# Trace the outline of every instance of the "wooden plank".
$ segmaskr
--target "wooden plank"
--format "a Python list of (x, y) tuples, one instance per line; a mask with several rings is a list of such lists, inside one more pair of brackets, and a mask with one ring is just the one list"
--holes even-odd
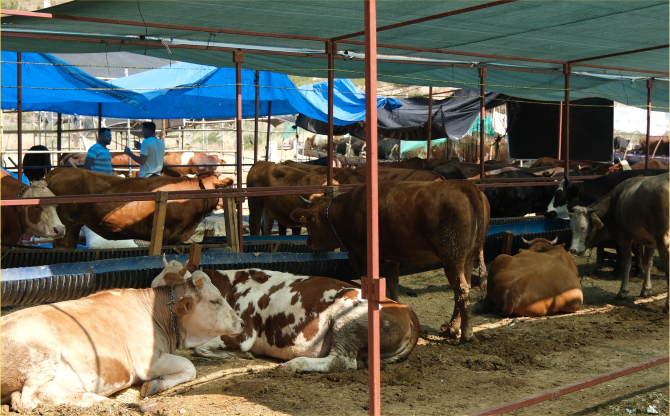
[(502, 253), (504, 254), (511, 255), (512, 244), (514, 235), (513, 232), (508, 230), (504, 232), (503, 237), (503, 246)]
[(160, 255), (162, 247), (165, 219), (167, 207), (168, 192), (162, 191), (157, 191), (156, 200), (151, 237), (151, 241), (149, 251), (149, 256)]
[(202, 245), (198, 244), (191, 244), (190, 246), (189, 253), (189, 257), (188, 261), (189, 265), (194, 266), (198, 269), (200, 268), (200, 264), (202, 248)]
[(235, 198), (223, 198), (224, 204), (223, 203), (224, 213), (224, 221), (227, 243), (233, 253), (241, 253), (238, 236), (238, 229)]

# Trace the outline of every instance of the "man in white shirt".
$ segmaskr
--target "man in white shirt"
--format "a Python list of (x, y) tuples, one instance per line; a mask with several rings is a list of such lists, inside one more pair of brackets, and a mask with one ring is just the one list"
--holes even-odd
[(90, 147), (87, 153), (84, 168), (95, 172), (112, 175), (114, 172), (111, 163), (111, 155), (107, 147), (112, 142), (112, 137), (110, 129), (106, 128), (99, 128), (97, 143)]
[(138, 177), (143, 178), (154, 176), (160, 176), (163, 166), (165, 150), (165, 144), (159, 139), (155, 137), (156, 125), (152, 122), (144, 122), (142, 125), (142, 134), (144, 139), (141, 145), (140, 156), (135, 155), (127, 146), (123, 152), (140, 165), (139, 173)]

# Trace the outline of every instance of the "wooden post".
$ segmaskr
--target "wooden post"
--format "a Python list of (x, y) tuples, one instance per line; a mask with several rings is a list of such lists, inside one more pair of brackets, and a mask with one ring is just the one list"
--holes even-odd
[(232, 252), (239, 253), (242, 251), (239, 243), (237, 229), (238, 229), (236, 212), (235, 209), (235, 202), (234, 198), (223, 198), (224, 218), (224, 223), (226, 232), (227, 244)]
[(432, 114), (433, 96), (432, 85), (429, 89), (429, 113), (428, 120), (427, 143), (427, 155), (426, 157), (427, 161), (431, 161), (432, 151)]
[(155, 207), (149, 252), (150, 256), (161, 254), (165, 221), (167, 206), (168, 192), (162, 191), (157, 191)]
[(202, 246), (199, 244), (191, 244), (190, 246), (189, 253), (189, 257), (188, 262), (190, 266), (195, 266), (199, 271), (200, 265)]
[(164, 118), (162, 121), (162, 128), (161, 133), (162, 139), (165, 143), (167, 137), (166, 126), (166, 121)]
[[(62, 114), (58, 112), (57, 117), (57, 150), (60, 152), (62, 149)], [(57, 161), (56, 166), (59, 162), (62, 155), (63, 154), (59, 153), (57, 155)]]
[(513, 232), (508, 230), (503, 233), (503, 243), (502, 254), (512, 255), (511, 254), (512, 245), (514, 233)]

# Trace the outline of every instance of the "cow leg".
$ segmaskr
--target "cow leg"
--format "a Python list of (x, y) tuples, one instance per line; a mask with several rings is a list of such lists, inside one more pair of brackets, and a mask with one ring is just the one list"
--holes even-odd
[[(263, 211), (262, 216), (262, 235), (271, 235), (272, 233), (272, 229), (275, 221), (273, 216), (267, 211)], [(281, 230), (281, 226), (280, 224), (280, 228)]]
[(292, 235), (300, 235), (302, 231), (302, 227), (291, 227)]
[(248, 201), (249, 213), (249, 219), (250, 235), (261, 235), (261, 218), (264, 214), (263, 209), (263, 202), (262, 198), (258, 197), (249, 197)]
[(471, 340), (473, 336), (473, 330), (470, 321), (469, 280), (464, 271), (466, 264), (469, 272), (471, 272), (472, 258), (466, 263), (465, 261), (445, 265), (445, 273), (454, 293), (455, 307), (455, 311), (447, 328), (446, 335), (450, 337), (457, 336), (460, 327), (460, 341), (463, 343)]
[(395, 261), (386, 262), (386, 283), (389, 295), (389, 298), (398, 303), (399, 270), (399, 262)]
[(73, 393), (67, 390), (67, 383), (63, 383), (62, 380), (58, 384), (52, 381), (46, 384), (37, 392), (37, 396), (44, 402), (54, 405), (60, 405), (64, 404), (75, 405), (82, 407), (88, 407), (93, 406), (109, 399), (107, 397), (88, 392), (80, 393)]
[[(634, 255), (634, 274), (638, 277), (642, 272), (644, 274), (646, 257), (645, 256), (645, 247), (641, 245), (636, 243), (632, 243), (632, 251)], [(652, 257), (653, 259), (653, 254)]]
[(246, 323), (244, 331), (235, 337), (222, 336), (213, 339), (202, 346), (194, 348), (194, 355), (207, 358), (220, 358), (233, 357), (249, 359), (252, 358), (248, 352), (252, 349), (257, 337), (257, 333), (252, 324)]
[(657, 245), (660, 256), (664, 266), (666, 277), (666, 283), (667, 281), (669, 292), (667, 297), (666, 295), (666, 303), (663, 312), (667, 314), (669, 310), (670, 290), (670, 275), (669, 277), (670, 267), (669, 261), (670, 253), (670, 243), (668, 234), (663, 235), (663, 240), (657, 240)]
[(619, 241), (619, 245), (620, 251), (619, 255), (620, 269), (620, 276), (622, 281), (619, 293), (616, 295), (616, 299), (625, 299), (628, 297), (629, 289), (629, 276), (631, 265), (632, 252), (631, 251), (631, 241)]
[[(642, 249), (638, 250), (644, 253), (638, 258), (641, 260), (643, 273), (644, 273), (644, 281), (640, 296), (641, 297), (652, 297), (652, 287), (650, 274), (653, 263), (653, 258), (655, 250), (651, 247), (644, 247), (637, 245)], [(640, 254), (636, 252), (636, 256), (640, 256)]]
[(179, 384), (193, 380), (196, 376), (196, 370), (191, 361), (183, 357), (163, 353), (152, 363), (146, 378), (150, 380), (144, 382), (140, 391), (141, 397), (147, 397), (169, 389)]
[(287, 235), (287, 231), (288, 227), (282, 224), (278, 223), (278, 234), (283, 236)]

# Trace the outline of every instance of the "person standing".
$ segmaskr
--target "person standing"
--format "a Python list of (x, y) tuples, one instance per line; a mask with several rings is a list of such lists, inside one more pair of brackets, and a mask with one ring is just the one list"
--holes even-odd
[(155, 133), (156, 127), (154, 122), (144, 122), (142, 125), (142, 134), (144, 138), (142, 142), (139, 156), (136, 155), (126, 146), (123, 152), (140, 165), (138, 177), (145, 178), (155, 176), (160, 176), (163, 166), (165, 150), (165, 145), (163, 141), (155, 137)]
[(112, 139), (111, 130), (107, 128), (100, 128), (98, 132), (97, 143), (90, 147), (87, 153), (84, 166), (84, 169), (110, 175), (114, 174), (111, 163), (111, 155), (107, 147), (111, 143)]

